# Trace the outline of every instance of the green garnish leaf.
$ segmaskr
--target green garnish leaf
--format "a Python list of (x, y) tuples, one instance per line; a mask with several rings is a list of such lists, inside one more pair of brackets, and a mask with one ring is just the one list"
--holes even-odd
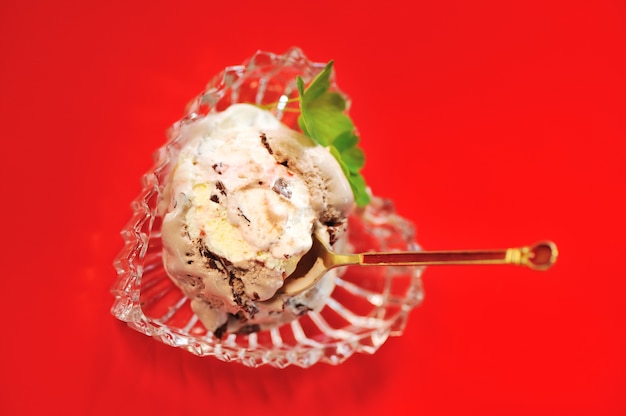
[(365, 162), (365, 158), (363, 150), (357, 147), (353, 147), (343, 152), (342, 153), (342, 159), (346, 164), (352, 172), (357, 172), (363, 168)]
[(352, 132), (346, 131), (338, 136), (333, 143), (334, 147), (340, 152), (342, 152), (352, 147), (356, 146), (360, 138)]
[(364, 177), (359, 173), (352, 172), (349, 178), (351, 187), (353, 191), (356, 204), (361, 207), (366, 206), (370, 201), (370, 195), (369, 195)]
[(300, 100), (300, 114), (298, 118), (298, 123), (303, 132), (315, 142), (329, 149), (330, 153), (337, 159), (350, 184), (357, 205), (363, 207), (369, 203), (370, 198), (365, 181), (360, 172), (364, 165), (365, 159), (363, 151), (358, 145), (359, 139), (355, 132), (355, 127), (351, 119), (346, 113), (346, 100), (340, 93), (330, 91), (330, 78), (332, 71), (333, 61), (330, 61), (305, 89), (303, 78), (298, 76), (296, 81)]
[(332, 72), (332, 67), (335, 62), (331, 60), (325, 67), (323, 71), (316, 76), (315, 78), (305, 90), (303, 80), (299, 77), (300, 81), (298, 81), (298, 89), (301, 97), (306, 94), (308, 100), (314, 100), (326, 93), (327, 93), (330, 87), (330, 76)]

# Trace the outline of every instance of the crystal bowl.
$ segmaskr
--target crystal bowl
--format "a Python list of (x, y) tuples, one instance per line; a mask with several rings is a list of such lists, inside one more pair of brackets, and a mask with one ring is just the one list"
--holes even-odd
[[(296, 76), (300, 75), (308, 83), (326, 64), (310, 62), (299, 48), (294, 48), (282, 55), (260, 51), (241, 65), (227, 67), (210, 82), (205, 90), (189, 104), (185, 116), (169, 130), (167, 143), (154, 154), (154, 166), (142, 178), (143, 189), (131, 205), (133, 216), (121, 233), (126, 244), (114, 261), (118, 277), (112, 289), (115, 300), (111, 310), (112, 314), (136, 330), (169, 345), (183, 349), (200, 356), (212, 356), (223, 361), (236, 362), (252, 367), (267, 365), (282, 368), (292, 365), (306, 368), (320, 362), (338, 365), (355, 353), (373, 354), (391, 336), (401, 335), (409, 313), (423, 298), (421, 279), (422, 267), (344, 267), (336, 281), (336, 287), (321, 310), (307, 313), (296, 320), (268, 330), (245, 335), (230, 334), (219, 340), (205, 328), (191, 309), (190, 302), (165, 273), (161, 255), (161, 218), (158, 207), (164, 187), (181, 147), (179, 132), (180, 126), (212, 112), (220, 111), (237, 102), (255, 103), (259, 105), (278, 102), (278, 106), (272, 110), (281, 121), (292, 128), (298, 129), (295, 113), (287, 111), (288, 99), (297, 95)], [(371, 204), (349, 216), (348, 246), (353, 252), (375, 251), (418, 250), (413, 225), (396, 214), (391, 201), (373, 197)], [(333, 79), (333, 88), (340, 93)]]

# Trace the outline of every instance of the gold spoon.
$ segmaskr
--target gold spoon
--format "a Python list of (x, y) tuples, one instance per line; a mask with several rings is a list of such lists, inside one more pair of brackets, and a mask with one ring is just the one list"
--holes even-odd
[(368, 266), (399, 266), (464, 265), (509, 264), (526, 266), (534, 270), (546, 270), (554, 264), (559, 254), (556, 245), (550, 241), (542, 241), (529, 246), (516, 248), (485, 250), (386, 252), (369, 252), (357, 254), (342, 254), (333, 252), (329, 247), (314, 234), (312, 248), (300, 260), (295, 270), (286, 280), (279, 292), (289, 295), (295, 295), (313, 286), (332, 268), (351, 265)]

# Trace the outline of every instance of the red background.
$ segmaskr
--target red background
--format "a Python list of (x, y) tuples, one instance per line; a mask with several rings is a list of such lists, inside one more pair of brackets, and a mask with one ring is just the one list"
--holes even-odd
[[(6, 0), (0, 6), (0, 116), (2, 121), (3, 267), (1, 286), (0, 414), (140, 414), (225, 413), (353, 414), (488, 415), (626, 415), (626, 286), (624, 273), (626, 117), (626, 7), (623, 1), (396, 1), (237, 2), (183, 1), (33, 2)], [(394, 199), (400, 213), (417, 224), (419, 242), (427, 249), (510, 247), (548, 238), (560, 245), (560, 262), (546, 274), (506, 266), (429, 268), (424, 275), (426, 302), (413, 311), (404, 335), (390, 340), (373, 356), (359, 355), (336, 367), (321, 363), (309, 369), (252, 369), (190, 354), (159, 343), (126, 327), (108, 313), (113, 300), (109, 290), (116, 276), (111, 262), (123, 245), (118, 232), (130, 218), (129, 203), (140, 190), (139, 176), (151, 166), (151, 153), (165, 141), (164, 130), (182, 114), (185, 104), (224, 66), (240, 63), (259, 49), (282, 53), (296, 44), (314, 61), (335, 60), (338, 83), (353, 99), (352, 113), (368, 157), (365, 175), (376, 194)]]

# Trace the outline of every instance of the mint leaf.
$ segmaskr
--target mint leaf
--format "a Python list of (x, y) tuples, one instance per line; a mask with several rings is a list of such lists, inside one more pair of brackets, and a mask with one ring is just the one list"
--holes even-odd
[[(354, 130), (354, 126), (350, 118), (344, 113), (345, 107), (345, 100), (337, 94), (325, 94), (320, 96), (315, 100), (309, 103), (301, 103), (301, 110), (309, 131), (313, 134), (314, 139), (324, 146), (331, 145), (341, 132), (350, 132)], [(343, 106), (337, 106), (337, 99), (340, 98), (343, 102)]]
[(330, 61), (306, 88), (301, 77), (297, 77), (296, 82), (300, 100), (300, 114), (298, 118), (298, 123), (304, 134), (311, 138), (316, 143), (328, 148), (332, 155), (336, 158), (349, 182), (358, 206), (364, 206), (368, 204), (370, 199), (365, 181), (360, 172), (365, 162), (364, 152), (358, 146), (359, 139), (355, 132), (355, 126), (346, 112), (347, 103), (344, 97), (337, 92), (329, 91), (331, 86), (330, 79), (332, 71), (333, 61)]
[(345, 131), (335, 138), (333, 142), (333, 146), (340, 152), (342, 152), (352, 147), (356, 146), (359, 140), (358, 136), (357, 136), (352, 132)]
[(356, 204), (361, 207), (366, 206), (370, 201), (370, 195), (369, 195), (364, 177), (359, 173), (351, 172), (349, 179), (350, 185), (352, 189), (354, 196)]
[(352, 172), (357, 172), (364, 167), (365, 160), (365, 156), (363, 150), (357, 147), (351, 147), (345, 151), (341, 152), (341, 157), (344, 162)]
[[(330, 77), (332, 73), (332, 67), (335, 62), (331, 60), (325, 67), (313, 80), (305, 91), (303, 91), (307, 101), (312, 101), (316, 99), (320, 96), (324, 94), (329, 90), (330, 86)], [(300, 97), (304, 96), (301, 92)]]

